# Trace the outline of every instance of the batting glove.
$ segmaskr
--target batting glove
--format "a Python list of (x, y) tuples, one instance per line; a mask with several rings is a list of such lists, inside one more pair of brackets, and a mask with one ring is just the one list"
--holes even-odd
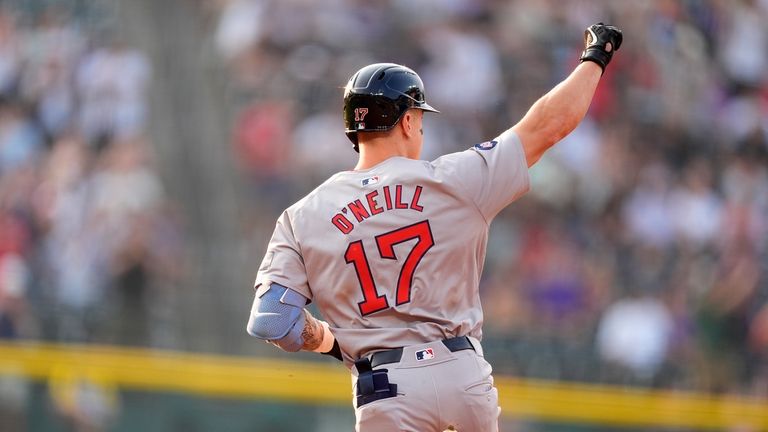
[(619, 49), (623, 40), (623, 35), (621, 30), (614, 26), (597, 23), (587, 28), (584, 33), (584, 38), (585, 50), (581, 53), (580, 62), (589, 61), (597, 63), (604, 72), (615, 51)]

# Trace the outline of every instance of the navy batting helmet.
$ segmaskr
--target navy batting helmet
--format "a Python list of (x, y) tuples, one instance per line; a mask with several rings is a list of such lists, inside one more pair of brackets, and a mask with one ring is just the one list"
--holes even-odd
[(353, 148), (358, 151), (357, 132), (378, 131), (386, 131), (391, 129), (398, 123), (402, 116), (408, 109), (415, 108), (432, 112), (440, 112), (426, 103), (423, 83), (419, 76), (414, 71), (407, 67), (392, 63), (378, 63), (366, 66), (355, 73), (350, 79), (344, 91), (344, 104), (343, 113), (345, 125), (345, 133), (353, 144)]

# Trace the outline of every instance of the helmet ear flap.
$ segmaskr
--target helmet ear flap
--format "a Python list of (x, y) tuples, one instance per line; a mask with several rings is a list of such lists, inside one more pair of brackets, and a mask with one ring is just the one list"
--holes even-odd
[(348, 139), (352, 142), (353, 146), (352, 146), (354, 151), (358, 153), (359, 153), (359, 148), (358, 141), (357, 132), (348, 132), (350, 131), (346, 132), (345, 133)]

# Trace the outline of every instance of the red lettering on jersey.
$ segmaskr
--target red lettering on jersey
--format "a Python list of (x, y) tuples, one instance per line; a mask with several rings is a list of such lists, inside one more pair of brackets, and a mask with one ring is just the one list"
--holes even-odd
[(416, 186), (414, 194), (410, 204), (410, 209), (412, 209), (421, 212), (423, 211), (423, 207), (418, 204), (418, 201), (420, 197), (422, 189), (422, 186)]
[(369, 212), (365, 207), (363, 203), (358, 199), (348, 204), (348, 207), (352, 212), (358, 222), (362, 222), (365, 219), (369, 218), (370, 216)]
[(396, 185), (395, 188), (396, 189), (395, 194), (395, 208), (398, 209), (407, 209), (408, 207), (406, 203), (402, 202), (402, 185)]
[(392, 201), (389, 186), (385, 186), (384, 185), (383, 190), (385, 201), (386, 209), (391, 211), (392, 207)]
[(348, 220), (345, 216), (338, 212), (332, 219), (331, 221), (343, 234), (347, 234), (351, 232), (354, 227), (351, 221)]
[[(404, 195), (408, 195), (410, 191), (406, 189), (403, 185), (394, 185), (394, 195), (390, 184), (366, 193), (365, 198), (356, 199), (348, 203), (346, 207), (342, 209), (342, 212), (338, 213), (332, 217), (331, 222), (344, 234), (350, 233), (355, 227), (354, 221), (360, 223), (373, 216), (395, 209), (408, 209), (423, 212), (424, 208), (420, 203), (421, 195), (424, 190), (423, 186), (416, 185), (409, 199)], [(382, 194), (384, 202), (379, 201)], [(349, 216), (350, 211), (354, 219)]]
[(372, 215), (375, 215), (383, 212), (384, 210), (383, 208), (379, 207), (378, 203), (375, 201), (375, 197), (378, 195), (378, 191), (374, 190), (366, 195), (367, 203), (369, 208)]

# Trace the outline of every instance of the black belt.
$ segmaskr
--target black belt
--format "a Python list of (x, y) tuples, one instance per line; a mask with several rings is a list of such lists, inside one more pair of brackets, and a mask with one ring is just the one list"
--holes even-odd
[[(402, 356), (403, 348), (397, 348), (384, 351), (375, 352), (370, 358), (371, 367), (374, 368), (380, 365), (391, 363), (399, 362)], [(474, 347), (467, 336), (463, 336), (442, 340), (442, 343), (452, 352), (469, 349), (474, 350)]]

